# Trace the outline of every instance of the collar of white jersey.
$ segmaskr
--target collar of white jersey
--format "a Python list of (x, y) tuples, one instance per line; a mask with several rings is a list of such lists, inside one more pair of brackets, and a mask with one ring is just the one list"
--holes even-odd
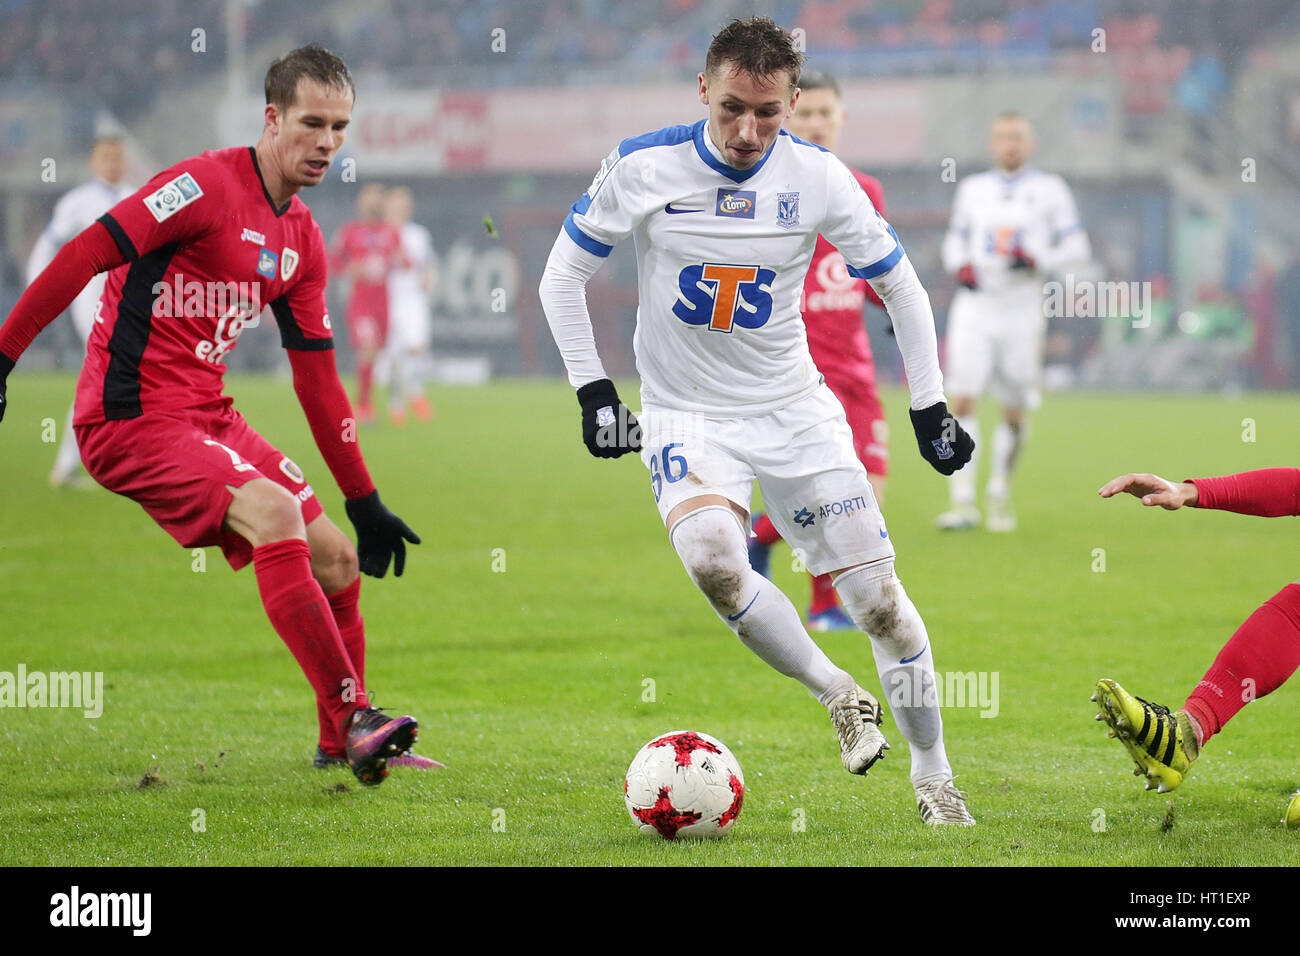
[(1008, 186), (1015, 184), (1036, 171), (1033, 167), (1026, 163), (1021, 165), (1015, 172), (1007, 174), (1001, 167), (994, 167), (1001, 185)]
[(770, 158), (781, 138), (786, 132), (782, 130), (766, 153), (752, 167), (742, 170), (725, 163), (720, 152), (712, 142), (707, 132), (707, 119), (698, 121), (692, 131), (696, 151), (702, 161), (715, 171), (737, 183), (745, 182), (759, 171)]

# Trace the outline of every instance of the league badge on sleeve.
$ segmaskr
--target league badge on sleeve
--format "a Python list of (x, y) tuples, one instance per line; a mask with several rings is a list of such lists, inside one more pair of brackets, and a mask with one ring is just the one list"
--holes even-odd
[(800, 221), (799, 216), (800, 192), (777, 193), (777, 224), (784, 228), (792, 228), (798, 226)]
[(157, 222), (161, 223), (185, 206), (202, 196), (204, 193), (190, 173), (183, 173), (144, 198), (144, 203)]

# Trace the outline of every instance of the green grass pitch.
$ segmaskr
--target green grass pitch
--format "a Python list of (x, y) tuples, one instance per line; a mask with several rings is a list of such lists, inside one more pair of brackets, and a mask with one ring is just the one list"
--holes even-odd
[[(362, 607), (369, 629), (368, 682), (380, 705), (420, 717), (421, 749), (449, 765), (437, 774), (394, 770), (383, 787), (363, 790), (345, 770), (312, 770), (316, 718), (308, 684), (262, 614), (251, 569), (234, 576), (214, 549), (203, 571), (134, 504), (102, 490), (51, 491), (45, 479), (55, 448), (41, 441), (44, 418), (61, 425), (72, 390), (71, 376), (20, 372), (10, 379), (11, 410), (0, 428), (0, 671), (103, 671), (107, 704), (98, 720), (67, 709), (0, 709), (0, 864), (571, 864), (1290, 865), (1300, 836), (1279, 826), (1289, 795), (1300, 786), (1300, 688), (1293, 684), (1248, 707), (1212, 742), (1180, 791), (1146, 794), (1120, 744), (1107, 738), (1087, 698), (1096, 679), (1110, 675), (1140, 694), (1177, 707), (1241, 620), (1299, 573), (1294, 520), (1145, 510), (1132, 498), (1102, 502), (1094, 492), (1109, 477), (1135, 469), (1176, 478), (1300, 462), (1294, 396), (1050, 395), (1039, 414), (1015, 487), (1021, 526), (1016, 535), (938, 534), (929, 523), (945, 501), (945, 484), (917, 455), (902, 391), (884, 395), (895, 438), (886, 514), (899, 554), (897, 570), (929, 626), (939, 672), (998, 672), (998, 713), (949, 706), (944, 715), (948, 751), (979, 827), (935, 832), (921, 825), (907, 779), (907, 749), (891, 720), (885, 724), (894, 749), (865, 779), (844, 773), (829, 719), (802, 687), (768, 669), (727, 632), (686, 578), (659, 522), (638, 460), (596, 461), (580, 446), (578, 406), (564, 383), (520, 381), (432, 392), (439, 416), (433, 424), (364, 429), (361, 443), (383, 498), (423, 536), (401, 579), (365, 580)], [(726, 741), (742, 762), (748, 786), (743, 815), (725, 841), (676, 844), (640, 837), (625, 814), (620, 788), (628, 760), (650, 736), (676, 728), (704, 730)], [(233, 375), (228, 388), (250, 421), (305, 469), (332, 518), (346, 528), (340, 496), (316, 452), (287, 380)], [(822, 646), (868, 688), (880, 690), (864, 635), (825, 636)], [(803, 606), (808, 587), (778, 550), (775, 578)]]

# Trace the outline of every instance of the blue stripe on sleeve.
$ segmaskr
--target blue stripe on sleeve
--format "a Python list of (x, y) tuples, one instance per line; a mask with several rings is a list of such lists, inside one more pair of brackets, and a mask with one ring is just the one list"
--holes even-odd
[(895, 246), (892, 252), (875, 263), (860, 269), (846, 263), (848, 272), (852, 275), (863, 280), (868, 280), (880, 276), (894, 268), (905, 254), (904, 250), (892, 226), (886, 223), (886, 228), (895, 241)]
[(603, 258), (609, 256), (612, 251), (612, 246), (602, 243), (588, 236), (579, 228), (574, 219), (574, 213), (570, 212), (564, 221), (563, 228), (572, 240), (581, 248), (590, 253)]

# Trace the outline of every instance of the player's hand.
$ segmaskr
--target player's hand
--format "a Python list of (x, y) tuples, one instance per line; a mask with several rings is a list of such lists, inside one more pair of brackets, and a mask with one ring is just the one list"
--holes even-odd
[(1012, 250), (1009, 268), (1013, 270), (1024, 270), (1031, 271), (1036, 268), (1036, 263), (1032, 256), (1028, 255), (1021, 246), (1017, 245)]
[(608, 378), (586, 384), (576, 391), (582, 410), (583, 440), (592, 455), (601, 458), (615, 458), (641, 449), (641, 428), (635, 416), (619, 399), (615, 386)]
[(943, 401), (921, 410), (908, 409), (922, 456), (942, 475), (951, 475), (969, 462), (975, 449), (975, 443), (950, 412)]
[(404, 569), (406, 551), (405, 542), (420, 544), (421, 540), (401, 519), (386, 508), (376, 491), (365, 497), (345, 501), (346, 511), (356, 530), (359, 565), (361, 572), (379, 578), (385, 576), (391, 559), (395, 575), (400, 577)]
[(1099, 489), (1098, 493), (1101, 497), (1108, 498), (1125, 491), (1140, 498), (1144, 506), (1152, 507), (1159, 506), (1171, 511), (1176, 510), (1185, 505), (1195, 506), (1200, 496), (1195, 485), (1189, 482), (1174, 483), (1153, 474), (1129, 474), (1114, 478)]
[(973, 265), (967, 263), (958, 270), (956, 277), (959, 284), (973, 291), (977, 289), (977, 281)]
[(7, 376), (14, 367), (15, 363), (4, 354), (0, 352), (0, 421), (2, 421), (7, 407)]

